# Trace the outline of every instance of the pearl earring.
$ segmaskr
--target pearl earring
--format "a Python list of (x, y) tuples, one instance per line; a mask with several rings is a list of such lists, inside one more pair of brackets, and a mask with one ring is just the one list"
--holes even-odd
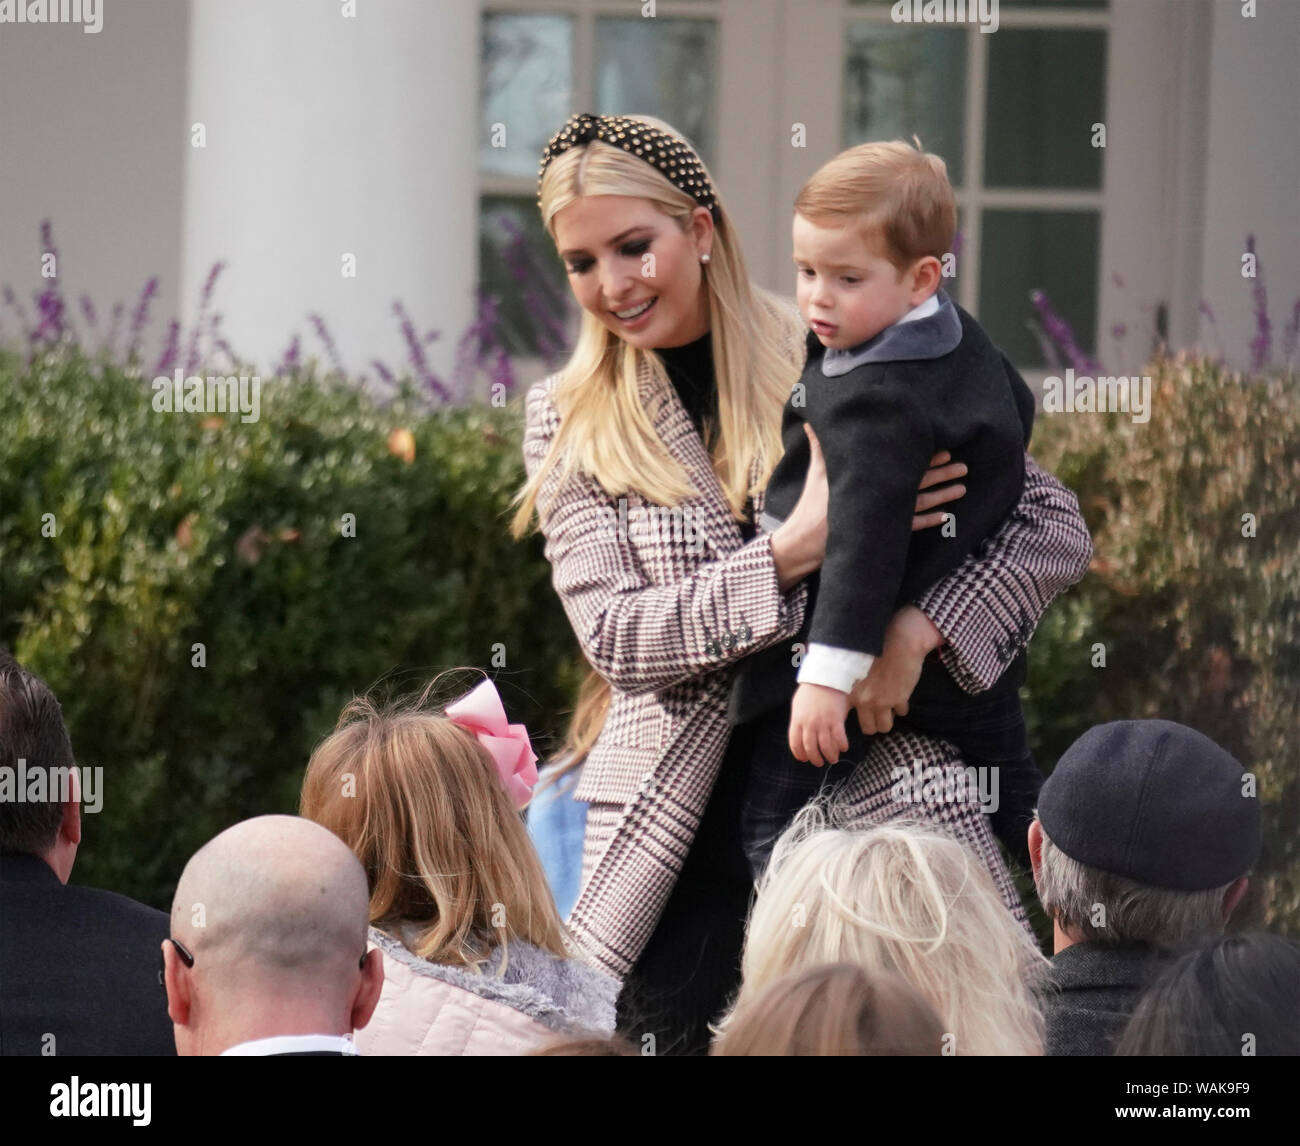
[(709, 253), (705, 253), (700, 256), (700, 262), (706, 264), (710, 262), (711, 257)]

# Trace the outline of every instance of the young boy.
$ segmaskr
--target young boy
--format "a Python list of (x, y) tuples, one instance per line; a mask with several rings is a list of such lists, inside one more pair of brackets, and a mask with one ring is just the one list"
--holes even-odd
[[(1035, 401), (1022, 378), (974, 320), (940, 290), (942, 259), (951, 247), (957, 218), (944, 161), (903, 143), (871, 143), (849, 149), (818, 170), (796, 199), (793, 234), (799, 309), (808, 326), (806, 367), (785, 408), (782, 429), (785, 452), (769, 480), (761, 528), (774, 529), (790, 513), (802, 492), (811, 454), (804, 423), (814, 429), (824, 454), (829, 485), (828, 537), (822, 569), (812, 577), (804, 626), (791, 643), (778, 643), (742, 661), (733, 680), (729, 716), (733, 725), (755, 723), (753, 764), (740, 817), (745, 851), (757, 879), (781, 830), (820, 787), (826, 773), (815, 765), (835, 763), (846, 740), (851, 761), (861, 761), (867, 745), (855, 719), (846, 727), (850, 693), (882, 651), (891, 615), (961, 564), (1005, 519), (1021, 496)], [(1018, 693), (1026, 672), (1023, 651), (992, 689), (975, 696), (962, 692), (934, 652), (928, 657), (901, 723), (949, 741), (962, 752), (962, 764), (997, 768), (999, 805), (992, 826), (1012, 854), (1027, 863), (1025, 835), (1041, 778), (1028, 747)], [(968, 467), (967, 492), (941, 527), (911, 532), (915, 492), (933, 454), (944, 449)], [(792, 651), (798, 641), (807, 645), (801, 664)]]

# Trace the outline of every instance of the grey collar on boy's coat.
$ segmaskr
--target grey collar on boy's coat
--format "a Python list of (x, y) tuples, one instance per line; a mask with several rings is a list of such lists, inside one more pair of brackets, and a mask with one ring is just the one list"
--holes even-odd
[[(827, 348), (822, 357), (821, 370), (824, 377), (839, 377), (866, 363), (884, 361), (930, 360), (944, 356), (956, 348), (962, 336), (961, 320), (950, 298), (941, 288), (937, 293), (913, 310), (926, 310), (921, 316), (914, 319), (905, 316), (866, 342), (846, 350)], [(933, 300), (937, 300), (937, 307), (926, 307)]]

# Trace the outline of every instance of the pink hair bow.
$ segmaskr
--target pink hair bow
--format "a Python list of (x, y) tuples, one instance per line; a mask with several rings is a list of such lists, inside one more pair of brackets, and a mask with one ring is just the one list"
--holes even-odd
[(521, 808), (530, 800), (533, 788), (538, 780), (536, 765), (537, 757), (532, 748), (525, 726), (521, 723), (509, 724), (501, 699), (493, 682), (485, 679), (464, 697), (445, 708), (445, 714), (454, 723), (474, 733), (479, 741), (492, 757), (502, 782), (517, 806)]

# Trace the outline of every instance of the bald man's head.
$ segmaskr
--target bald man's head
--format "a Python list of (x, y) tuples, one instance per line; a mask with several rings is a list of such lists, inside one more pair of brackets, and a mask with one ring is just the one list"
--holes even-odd
[(253, 818), (227, 829), (199, 850), (186, 865), (176, 890), (171, 913), (171, 934), (194, 955), (195, 970), (211, 983), (227, 982), (242, 993), (263, 987), (328, 991), (333, 980), (342, 987), (351, 982), (366, 948), (369, 894), (365, 872), (352, 851), (330, 831), (311, 821), (292, 816), (276, 815)]

